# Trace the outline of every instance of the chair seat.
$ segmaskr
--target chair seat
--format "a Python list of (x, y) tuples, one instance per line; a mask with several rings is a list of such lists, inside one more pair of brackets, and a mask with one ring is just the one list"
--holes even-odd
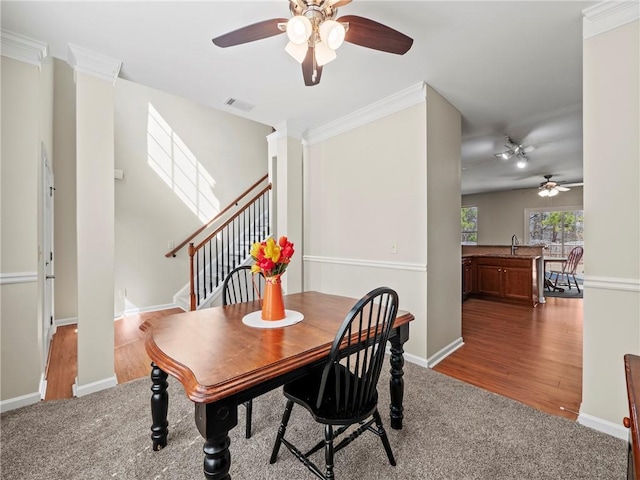
[[(396, 462), (377, 407), (378, 393), (376, 388), (384, 359), (386, 342), (397, 313), (398, 297), (395, 291), (385, 286), (371, 291), (357, 302), (349, 312), (336, 334), (327, 360), (323, 368), (319, 368), (294, 381), (285, 384), (283, 391), (287, 401), (270, 459), (270, 464), (275, 463), (282, 444), (316, 476), (324, 480), (334, 480), (334, 454), (349, 445), (367, 431), (380, 437), (390, 465), (395, 466)], [(292, 444), (285, 436), (293, 407), (296, 403), (304, 407), (313, 417), (317, 423), (324, 424), (324, 438), (305, 453)], [(325, 452), (325, 466), (324, 473), (309, 457), (322, 448)], [(359, 423), (355, 429), (349, 429)], [(334, 445), (338, 438), (342, 439)]]
[[(286, 385), (283, 389), (285, 397), (307, 409), (318, 423), (333, 425), (348, 425), (363, 421), (372, 415), (377, 407), (378, 394), (377, 389), (371, 401), (356, 411), (352, 411), (345, 408), (340, 408), (336, 405), (335, 385), (335, 377), (332, 373), (326, 385), (331, 387), (326, 389), (319, 409), (316, 404), (321, 383), (322, 370), (320, 369)], [(340, 367), (341, 385), (349, 384), (355, 386), (357, 378), (353, 373), (348, 371), (344, 366)], [(349, 383), (344, 379), (349, 376)]]

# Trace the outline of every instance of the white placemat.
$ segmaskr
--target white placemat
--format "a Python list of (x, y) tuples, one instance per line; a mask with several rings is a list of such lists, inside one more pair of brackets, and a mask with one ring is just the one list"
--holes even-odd
[(303, 320), (304, 316), (302, 313), (290, 310), (285, 310), (285, 318), (281, 320), (264, 320), (261, 318), (262, 310), (252, 312), (244, 316), (242, 320), (245, 325), (256, 328), (280, 328), (296, 324)]

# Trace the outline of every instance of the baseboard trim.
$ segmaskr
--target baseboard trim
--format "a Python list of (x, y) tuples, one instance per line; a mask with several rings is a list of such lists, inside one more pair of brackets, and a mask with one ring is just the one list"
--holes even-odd
[(13, 410), (38, 403), (41, 401), (41, 396), (40, 392), (33, 392), (33, 393), (12, 398), (6, 400), (0, 401), (0, 413), (4, 413)]
[(55, 319), (54, 322), (55, 326), (58, 327), (70, 325), (77, 324), (77, 317), (68, 317), (70, 318), (59, 319)]
[(47, 381), (43, 373), (42, 372), (41, 376), (39, 386), (40, 399), (43, 400), (45, 399), (47, 387)]
[(580, 413), (577, 420), (580, 424), (623, 440), (628, 441), (629, 437), (629, 431), (622, 424), (618, 424), (596, 417), (584, 413)]
[(465, 344), (462, 337), (460, 337), (427, 359), (428, 367), (432, 368)]
[(72, 387), (74, 397), (80, 397), (84, 396), (103, 390), (117, 386), (117, 378), (114, 373), (114, 376), (84, 385), (78, 385), (78, 378), (76, 377), (75, 381)]
[(405, 352), (403, 355), (406, 361), (424, 368), (429, 368), (428, 362), (429, 361), (421, 357), (411, 354)]

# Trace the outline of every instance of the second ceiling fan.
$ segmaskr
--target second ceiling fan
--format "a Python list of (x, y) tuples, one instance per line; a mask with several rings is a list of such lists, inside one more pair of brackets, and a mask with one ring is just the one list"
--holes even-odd
[(289, 8), (292, 18), (274, 18), (249, 25), (214, 38), (213, 43), (220, 47), (229, 47), (259, 40), (287, 32), (289, 40), (285, 50), (301, 64), (305, 86), (316, 86), (320, 81), (323, 66), (337, 57), (336, 50), (344, 41), (384, 52), (402, 55), (412, 47), (413, 39), (385, 25), (363, 17), (352, 15), (337, 18), (337, 8), (350, 4), (351, 0), (289, 0)]

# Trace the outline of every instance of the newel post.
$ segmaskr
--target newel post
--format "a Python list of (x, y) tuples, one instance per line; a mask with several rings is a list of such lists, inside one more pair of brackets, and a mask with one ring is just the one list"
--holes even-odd
[(194, 271), (194, 256), (196, 251), (195, 248), (194, 243), (189, 243), (188, 250), (189, 257), (190, 277), (190, 310), (192, 311), (196, 310), (195, 280)]

